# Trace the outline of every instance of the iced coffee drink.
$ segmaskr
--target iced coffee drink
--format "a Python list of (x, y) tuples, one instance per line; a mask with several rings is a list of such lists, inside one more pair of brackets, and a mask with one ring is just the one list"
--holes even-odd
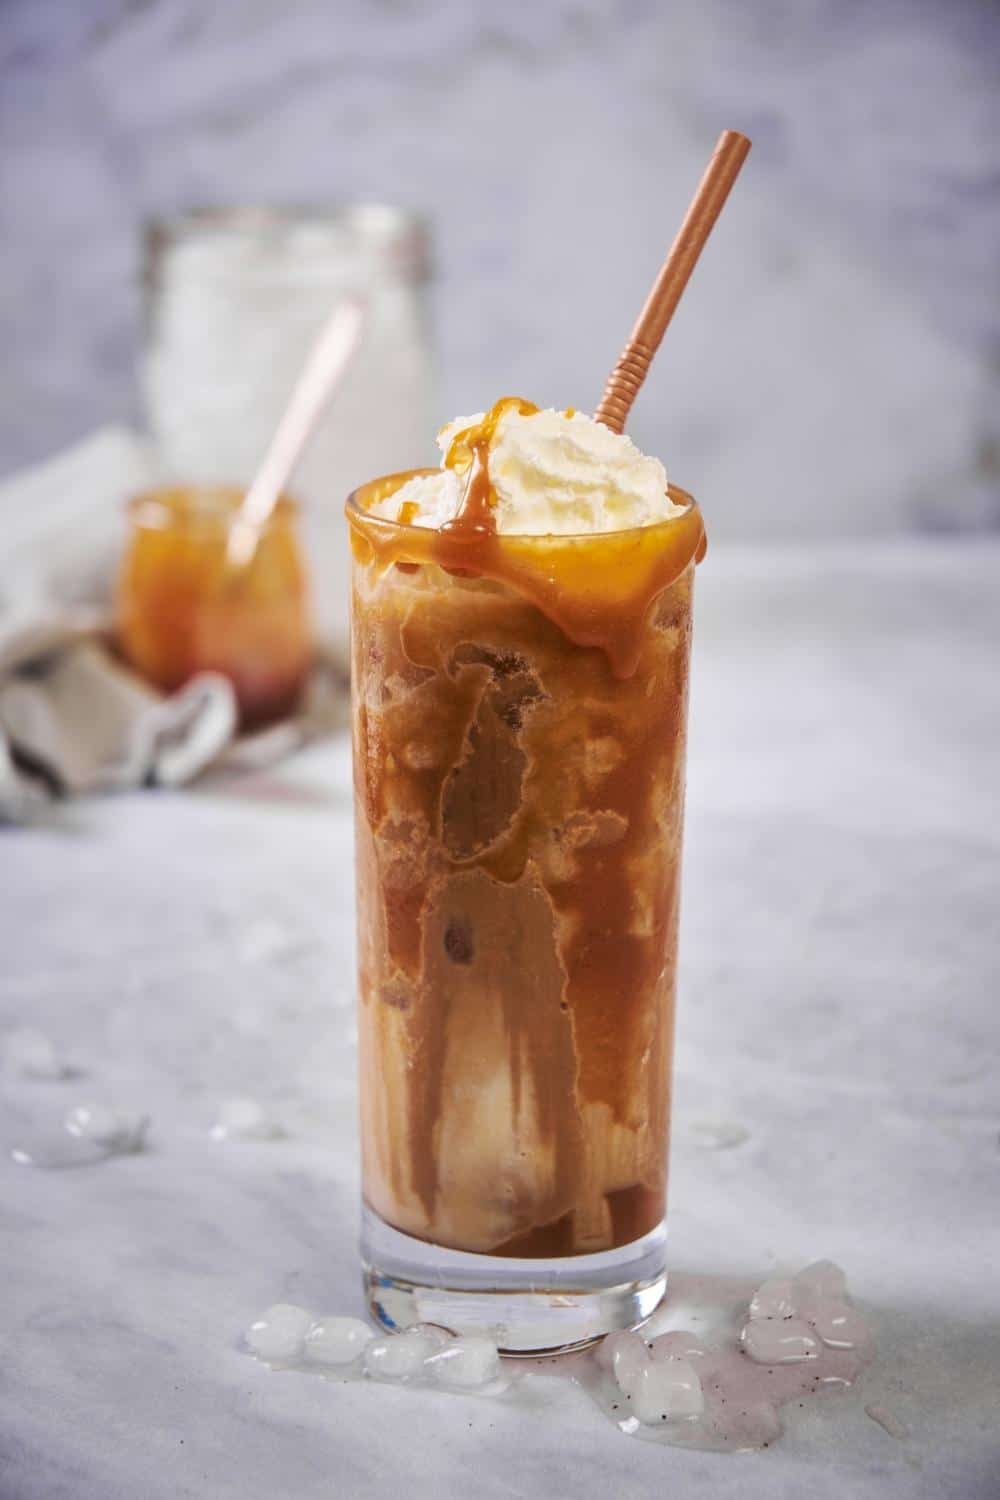
[(664, 1232), (692, 584), (704, 540), (699, 510), (688, 495), (668, 485), (662, 464), (590, 418), (505, 399), (486, 415), (444, 429), (442, 469), (390, 476), (362, 488), (347, 505), (354, 553), (353, 664), (358, 895), (360, 1076), (366, 1259), (373, 1306), (385, 1320), (493, 1326), (510, 1349), (569, 1344), (639, 1319), (663, 1293)]

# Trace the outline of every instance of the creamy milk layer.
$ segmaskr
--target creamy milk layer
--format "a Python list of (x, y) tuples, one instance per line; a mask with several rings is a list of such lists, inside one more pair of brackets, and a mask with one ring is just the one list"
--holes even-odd
[[(666, 472), (660, 460), (643, 454), (628, 436), (616, 433), (581, 413), (568, 414), (549, 409), (526, 415), (511, 410), (502, 417), (488, 456), (489, 479), (496, 501), (494, 512), (498, 532), (525, 535), (602, 533), (646, 526), (683, 513), (668, 497)], [(439, 528), (459, 514), (467, 476), (444, 466), (439, 472), (415, 477), (373, 509), (373, 513), (424, 527)], [(437, 439), (446, 461), (453, 439), (482, 420), (482, 415), (457, 419), (442, 429)]]

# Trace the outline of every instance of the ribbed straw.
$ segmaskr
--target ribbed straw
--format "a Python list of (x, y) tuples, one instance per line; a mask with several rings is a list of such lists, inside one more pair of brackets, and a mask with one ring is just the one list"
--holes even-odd
[(698, 259), (750, 149), (749, 138), (728, 129), (722, 133), (681, 226), (622, 353), (607, 382), (594, 419), (620, 433)]

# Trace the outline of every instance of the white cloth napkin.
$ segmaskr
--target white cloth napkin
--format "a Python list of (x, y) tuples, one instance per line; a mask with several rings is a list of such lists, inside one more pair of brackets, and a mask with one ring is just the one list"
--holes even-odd
[(338, 660), (321, 656), (301, 715), (235, 744), (237, 714), (234, 691), (225, 676), (203, 672), (175, 694), (163, 697), (115, 659), (106, 635), (115, 568), (125, 539), (125, 500), (157, 479), (155, 460), (143, 442), (124, 429), (109, 427), (51, 461), (0, 484), (0, 533), (5, 538), (0, 560), (0, 821), (25, 822), (51, 797), (153, 784), (170, 787), (188, 782), (214, 763), (255, 767), (273, 761), (343, 719), (344, 673)]

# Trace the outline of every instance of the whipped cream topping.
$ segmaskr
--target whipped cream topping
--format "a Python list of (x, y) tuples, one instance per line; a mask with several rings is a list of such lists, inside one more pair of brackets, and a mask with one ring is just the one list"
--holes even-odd
[[(496, 500), (494, 513), (499, 533), (530, 535), (599, 533), (630, 529), (666, 520), (684, 511), (668, 497), (666, 472), (660, 460), (644, 455), (627, 435), (617, 434), (582, 413), (569, 414), (549, 409), (526, 415), (510, 410), (501, 420), (489, 452), (489, 478)], [(437, 529), (455, 517), (461, 507), (466, 477), (443, 466), (439, 473), (416, 476), (373, 508), (373, 514)], [(482, 414), (452, 421), (437, 436), (445, 460), (454, 437), (482, 421)]]

